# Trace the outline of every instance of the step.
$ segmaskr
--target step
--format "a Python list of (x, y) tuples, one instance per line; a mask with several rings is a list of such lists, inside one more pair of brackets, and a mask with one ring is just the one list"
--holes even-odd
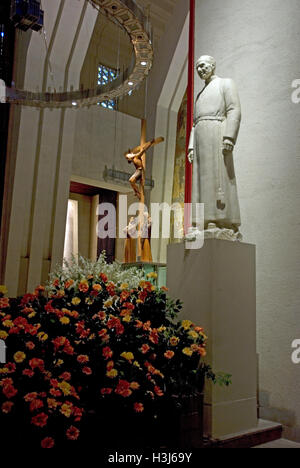
[(248, 430), (243, 431), (225, 436), (218, 439), (212, 442), (212, 448), (251, 448), (274, 441), (281, 439), (283, 429), (281, 424), (259, 419), (257, 426)]

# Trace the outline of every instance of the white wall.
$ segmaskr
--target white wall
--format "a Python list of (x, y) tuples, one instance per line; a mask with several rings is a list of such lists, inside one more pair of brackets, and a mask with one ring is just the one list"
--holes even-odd
[[(300, 367), (291, 363), (291, 341), (300, 337), (300, 246), (299, 242), (300, 228), (299, 214), (300, 202), (300, 106), (291, 102), (291, 82), (300, 76), (300, 4), (299, 0), (196, 0), (196, 57), (205, 54), (213, 55), (217, 60), (217, 71), (220, 76), (234, 78), (239, 88), (243, 112), (243, 120), (235, 154), (235, 162), (242, 216), (242, 232), (246, 242), (257, 244), (257, 302), (259, 369), (261, 416), (273, 420), (282, 422), (286, 428), (286, 436), (300, 440)], [(196, 93), (199, 89), (199, 80), (196, 76)]]

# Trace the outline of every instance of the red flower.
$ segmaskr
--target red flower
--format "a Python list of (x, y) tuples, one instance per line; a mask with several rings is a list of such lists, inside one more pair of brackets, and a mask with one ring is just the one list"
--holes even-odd
[(109, 348), (111, 347), (107, 347), (103, 348), (102, 352), (103, 356), (106, 360), (109, 359), (113, 356), (113, 351)]
[(111, 329), (119, 327), (121, 324), (120, 320), (117, 318), (113, 316), (111, 316), (111, 317), (107, 324), (108, 328)]
[(144, 407), (143, 404), (139, 403), (135, 403), (134, 406), (134, 408), (135, 412), (140, 413), (144, 411)]
[(3, 387), (3, 393), (6, 397), (6, 398), (10, 399), (14, 397), (18, 392), (19, 391), (12, 386), (14, 385), (7, 385)]
[(149, 338), (150, 341), (155, 344), (158, 344), (159, 340), (159, 336), (158, 333), (156, 329), (155, 329), (151, 331)]
[(32, 416), (31, 422), (33, 425), (43, 428), (41, 427), (45, 427), (47, 424), (48, 417), (45, 413), (41, 413), (37, 415), (33, 417)]
[(120, 299), (122, 303), (123, 302), (127, 300), (130, 296), (130, 295), (129, 291), (122, 291), (120, 295)]
[(14, 403), (12, 402), (8, 401), (3, 403), (1, 408), (3, 413), (6, 414), (10, 413), (14, 405)]
[(67, 430), (66, 434), (68, 439), (73, 441), (78, 439), (80, 434), (80, 432), (76, 427), (72, 426)]
[(107, 283), (108, 279), (107, 275), (103, 273), (99, 273), (101, 274), (99, 276), (104, 283)]
[(36, 369), (37, 368), (41, 371), (45, 370), (44, 369), (44, 361), (42, 359), (34, 358), (29, 361), (29, 364), (32, 369)]
[(16, 370), (16, 364), (12, 363), (8, 362), (10, 363), (5, 364), (5, 367), (8, 371), (8, 373), (14, 373)]
[(114, 296), (115, 294), (115, 287), (114, 283), (109, 283), (106, 288), (108, 293), (109, 293), (110, 296)]
[(60, 379), (67, 381), (70, 381), (71, 379), (71, 373), (69, 372), (64, 372), (64, 373), (60, 375)]
[(31, 402), (35, 400), (38, 396), (37, 392), (31, 392), (33, 393), (29, 393), (24, 396), (24, 400), (27, 402)]
[(83, 373), (87, 375), (91, 375), (92, 373), (92, 372), (91, 368), (87, 367), (84, 367), (82, 370)]
[(130, 396), (132, 393), (132, 391), (130, 389), (130, 383), (127, 381), (123, 380), (119, 380), (119, 382), (115, 391), (115, 393), (116, 393), (125, 398)]
[(53, 448), (55, 444), (54, 439), (50, 437), (46, 437), (46, 438), (42, 440), (41, 445), (42, 448)]
[(83, 414), (83, 410), (77, 407), (74, 407), (73, 410), (74, 421), (77, 422), (79, 422), (81, 419)]
[(110, 388), (102, 388), (101, 390), (101, 394), (104, 395), (109, 395), (111, 394), (113, 390)]
[(30, 408), (29, 408), (31, 412), (35, 411), (43, 407), (44, 405), (42, 400), (36, 399), (38, 400), (33, 400), (30, 404)]

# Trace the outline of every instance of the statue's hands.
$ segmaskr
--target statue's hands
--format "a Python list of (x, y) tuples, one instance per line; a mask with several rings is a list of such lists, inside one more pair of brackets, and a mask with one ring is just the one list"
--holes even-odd
[(191, 148), (188, 152), (188, 159), (191, 164), (193, 163), (194, 157), (194, 150), (192, 149)]
[(234, 144), (232, 140), (228, 138), (224, 138), (223, 143), (223, 151), (228, 152), (233, 152), (234, 146)]

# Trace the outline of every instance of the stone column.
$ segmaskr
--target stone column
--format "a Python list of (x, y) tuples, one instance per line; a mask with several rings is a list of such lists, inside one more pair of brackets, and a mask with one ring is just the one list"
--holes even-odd
[(171, 297), (183, 300), (184, 308), (180, 318), (192, 320), (196, 324), (203, 327), (208, 337), (208, 354), (204, 361), (210, 364), (215, 372), (224, 372), (232, 375), (232, 385), (227, 388), (206, 384), (205, 397), (204, 427), (206, 435), (216, 438), (253, 428), (257, 426), (257, 366), (256, 343), (256, 299), (255, 246), (248, 244), (210, 239), (205, 241), (203, 249), (185, 250), (185, 243), (170, 245), (168, 249), (167, 282)]

